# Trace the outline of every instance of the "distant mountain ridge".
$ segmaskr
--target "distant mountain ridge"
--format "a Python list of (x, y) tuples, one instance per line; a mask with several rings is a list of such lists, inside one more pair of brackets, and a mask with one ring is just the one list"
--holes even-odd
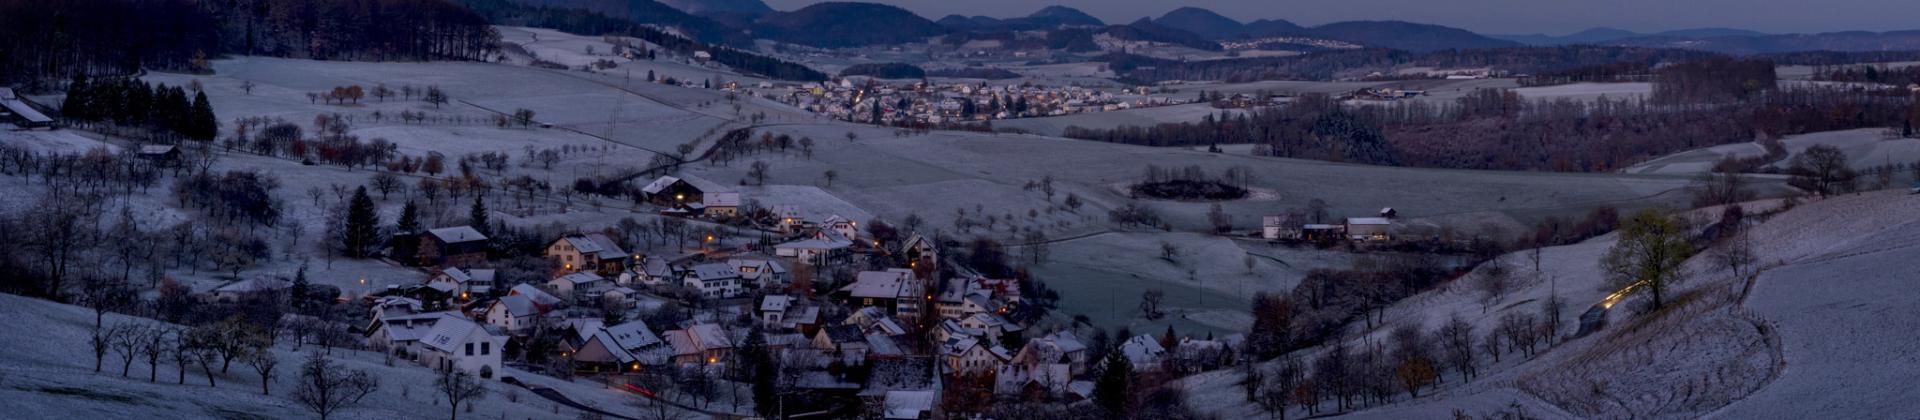
[(1458, 28), (1398, 21), (1359, 21), (1339, 22), (1308, 28), (1284, 20), (1264, 19), (1245, 24), (1207, 9), (1195, 7), (1180, 7), (1152, 20), (1158, 26), (1184, 31), (1211, 40), (1289, 36), (1303, 36), (1350, 42), (1374, 46), (1420, 52), (1459, 48), (1493, 48), (1519, 46), (1516, 42), (1491, 38)]
[(1628, 39), (1648, 37), (1679, 38), (1746, 37), (1763, 37), (1771, 34), (1748, 30), (1728, 28), (1695, 28), (1665, 31), (1654, 33), (1642, 33), (1607, 27), (1596, 27), (1562, 36), (1555, 36), (1543, 34), (1507, 35), (1487, 35), (1493, 38), (1513, 41), (1531, 45), (1559, 45), (1603, 43)]
[(1041, 9), (1025, 17), (1001, 19), (983, 16), (948, 15), (935, 22), (950, 29), (980, 31), (1009, 30), (1028, 30), (1051, 29), (1063, 27), (1094, 27), (1105, 26), (1104, 22), (1079, 10), (1064, 6), (1052, 5)]
[(769, 14), (776, 11), (760, 0), (658, 0), (662, 3), (690, 14), (705, 16), (717, 14), (740, 14), (758, 16)]

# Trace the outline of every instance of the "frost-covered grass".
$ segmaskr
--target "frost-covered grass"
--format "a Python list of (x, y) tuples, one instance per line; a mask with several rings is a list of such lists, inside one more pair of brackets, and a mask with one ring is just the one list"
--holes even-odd
[[(1885, 129), (1870, 128), (1812, 133), (1785, 137), (1781, 142), (1788, 155), (1768, 166), (1784, 170), (1793, 157), (1816, 145), (1835, 147), (1845, 153), (1852, 168), (1861, 169), (1877, 166), (1920, 161), (1920, 139), (1887, 138)], [(1713, 164), (1724, 158), (1751, 158), (1765, 155), (1765, 149), (1757, 143), (1736, 143), (1680, 152), (1645, 162), (1623, 170), (1624, 173), (1689, 175), (1711, 171)]]

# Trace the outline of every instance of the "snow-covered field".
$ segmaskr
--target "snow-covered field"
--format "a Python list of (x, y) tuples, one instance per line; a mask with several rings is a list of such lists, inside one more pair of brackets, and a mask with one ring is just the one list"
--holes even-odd
[[(1897, 163), (1912, 163), (1920, 160), (1920, 139), (1902, 138), (1889, 138), (1884, 129), (1871, 128), (1811, 133), (1786, 137), (1780, 141), (1789, 155), (1769, 165), (1783, 169), (1793, 157), (1816, 145), (1836, 147), (1847, 155), (1851, 167), (1858, 169)], [(1757, 143), (1739, 143), (1716, 146), (1676, 153), (1629, 167), (1621, 172), (1636, 174), (1657, 174), (1688, 175), (1709, 172), (1715, 162), (1728, 157), (1745, 158), (1765, 156), (1765, 149)]]
[[(1613, 310), (1610, 325), (1596, 334), (1573, 338), (1577, 317), (1609, 290), (1597, 270), (1597, 259), (1614, 240), (1608, 235), (1579, 244), (1545, 249), (1541, 272), (1534, 273), (1524, 251), (1506, 256), (1530, 280), (1493, 305), (1462, 281), (1400, 302), (1387, 311), (1386, 327), (1369, 330), (1351, 325), (1345, 340), (1351, 345), (1384, 342), (1390, 326), (1411, 322), (1431, 327), (1459, 315), (1484, 333), (1504, 311), (1539, 311), (1541, 301), (1554, 291), (1571, 302), (1562, 314), (1571, 324), (1559, 333), (1568, 340), (1531, 359), (1509, 353), (1503, 362), (1484, 367), (1481, 378), (1463, 382), (1454, 374), (1422, 397), (1339, 414), (1349, 418), (1433, 418), (1450, 416), (1455, 409), (1477, 417), (1518, 408), (1527, 414), (1545, 418), (1905, 418), (1917, 415), (1910, 401), (1917, 395), (1905, 382), (1919, 372), (1908, 334), (1920, 321), (1903, 279), (1917, 268), (1911, 259), (1920, 234), (1920, 198), (1899, 190), (1836, 197), (1802, 205), (1749, 229), (1764, 271), (1751, 283), (1714, 263), (1708, 252), (1688, 262), (1688, 280), (1672, 288), (1670, 308), (1656, 313), (1635, 313), (1633, 298)], [(1222, 371), (1184, 379), (1195, 405), (1228, 418), (1265, 415), (1241, 397), (1236, 372)]]
[(1637, 98), (1646, 100), (1652, 93), (1652, 83), (1636, 82), (1631, 83), (1579, 83), (1551, 86), (1518, 88), (1512, 90), (1527, 99), (1558, 99), (1562, 98), (1585, 101), (1589, 101), (1604, 97), (1612, 100), (1631, 99)]
[(1050, 117), (997, 120), (993, 122), (994, 128), (1014, 128), (1041, 135), (1058, 136), (1069, 126), (1076, 126), (1093, 129), (1110, 129), (1122, 126), (1150, 126), (1164, 123), (1197, 122), (1209, 115), (1217, 116), (1224, 112), (1235, 116), (1245, 110), (1221, 110), (1204, 103), (1185, 104), (1105, 112), (1087, 113)]

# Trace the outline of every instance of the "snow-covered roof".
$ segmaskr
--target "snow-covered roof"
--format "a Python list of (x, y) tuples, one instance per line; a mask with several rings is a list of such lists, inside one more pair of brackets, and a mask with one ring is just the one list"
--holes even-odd
[(767, 312), (780, 312), (784, 313), (792, 303), (792, 298), (782, 295), (770, 295), (764, 297), (760, 307), (760, 311)]
[(1390, 225), (1391, 223), (1390, 219), (1379, 217), (1352, 217), (1347, 219), (1347, 224), (1352, 225)]
[(571, 283), (577, 286), (579, 285), (597, 282), (606, 280), (605, 278), (591, 272), (575, 272), (554, 279), (552, 282), (557, 283), (563, 282), (567, 283)]
[(531, 299), (524, 295), (510, 295), (499, 298), (496, 302), (496, 305), (503, 306), (509, 315), (514, 316), (531, 316), (538, 312), (537, 307)]
[(703, 204), (708, 207), (738, 207), (741, 202), (741, 195), (736, 192), (714, 192), (712, 193), (707, 193), (703, 195)]
[(546, 292), (531, 284), (520, 284), (511, 288), (509, 292), (509, 296), (523, 296), (532, 302), (542, 305), (553, 305), (561, 302), (561, 299)]
[(448, 243), (454, 243), (474, 241), (483, 241), (488, 238), (472, 227), (470, 226), (458, 226), (454, 227), (447, 227), (429, 230), (429, 233), (443, 242)]
[(650, 183), (642, 188), (642, 192), (649, 194), (656, 194), (675, 183), (682, 181), (678, 178), (670, 175), (660, 177)]
[(738, 273), (729, 265), (720, 263), (707, 263), (693, 266), (691, 271), (695, 278), (703, 281), (720, 280), (739, 277)]
[(35, 123), (47, 123), (53, 120), (46, 116), (19, 99), (10, 88), (0, 88), (0, 106), (3, 107), (22, 118)]
[(661, 344), (663, 340), (653, 333), (645, 322), (636, 320), (618, 325), (604, 328), (612, 340), (622, 348), (630, 350), (643, 348)]
[(900, 297), (901, 287), (907, 278), (912, 275), (912, 271), (900, 270), (890, 270), (886, 271), (864, 271), (857, 274), (855, 282), (841, 289), (849, 292), (850, 296), (864, 298), (886, 298), (890, 299)]
[(263, 292), (285, 289), (291, 286), (289, 283), (282, 280), (267, 278), (249, 278), (251, 279), (236, 281), (219, 287), (213, 290), (218, 293), (240, 293)]
[(419, 342), (433, 349), (449, 353), (455, 353), (462, 344), (477, 330), (485, 331), (484, 327), (477, 323), (459, 317), (447, 317), (436, 322), (434, 328), (427, 333)]
[(626, 253), (615, 241), (603, 234), (597, 233), (591, 233), (583, 235), (570, 235), (562, 237), (559, 241), (565, 241), (577, 251), (583, 254), (591, 254), (603, 259), (626, 258)]
[(1164, 348), (1152, 334), (1143, 334), (1131, 338), (1121, 346), (1121, 350), (1131, 363), (1137, 366), (1148, 364), (1157, 363), (1158, 359), (1166, 352)]

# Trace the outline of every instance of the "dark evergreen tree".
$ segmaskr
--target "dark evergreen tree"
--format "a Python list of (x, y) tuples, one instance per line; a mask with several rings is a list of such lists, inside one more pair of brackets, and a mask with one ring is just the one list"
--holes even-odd
[(370, 250), (377, 242), (378, 238), (379, 218), (374, 203), (366, 191), (365, 186), (357, 187), (350, 203), (346, 220), (346, 228), (343, 239), (347, 255), (356, 258), (364, 258), (371, 254)]
[(213, 140), (217, 135), (219, 124), (205, 92), (197, 92), (192, 103), (188, 118), (190, 130), (184, 133), (191, 139), (206, 141)]
[(475, 229), (486, 235), (491, 235), (490, 229), (489, 212), (484, 202), (484, 195), (476, 193), (470, 210), (469, 221), (470, 226)]
[(772, 355), (768, 348), (764, 330), (756, 323), (749, 332), (741, 349), (742, 376), (751, 383), (751, 392), (757, 412), (763, 416), (773, 417), (778, 409), (777, 369)]
[(88, 101), (92, 94), (88, 78), (83, 72), (75, 75), (68, 88), (67, 95), (62, 102), (61, 111), (66, 119), (88, 121), (93, 120), (91, 105)]
[(291, 286), (288, 290), (289, 301), (296, 313), (304, 313), (309, 300), (312, 294), (312, 289), (306, 275), (308, 267), (305, 263), (303, 263), (297, 270)]
[(1095, 404), (1105, 410), (1110, 414), (1117, 417), (1126, 417), (1130, 412), (1133, 375), (1131, 363), (1123, 352), (1115, 350), (1109, 352), (1103, 371), (1096, 382), (1092, 398)]

